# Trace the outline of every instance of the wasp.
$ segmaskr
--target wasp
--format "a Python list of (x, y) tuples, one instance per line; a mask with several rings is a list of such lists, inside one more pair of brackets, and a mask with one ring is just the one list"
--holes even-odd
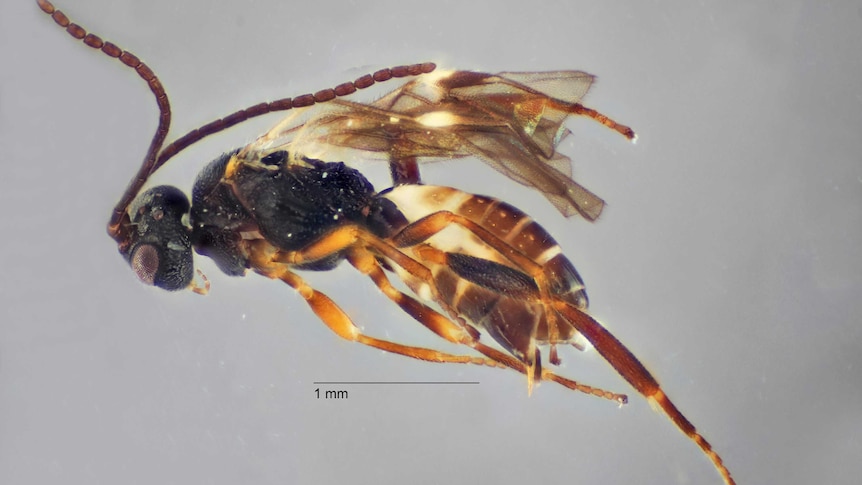
[[(633, 130), (577, 103), (592, 83), (592, 76), (576, 71), (486, 74), (463, 71), (437, 72), (431, 63), (389, 68), (318, 93), (256, 105), (208, 124), (165, 146), (171, 115), (167, 94), (153, 71), (133, 55), (75, 25), (47, 0), (36, 0), (40, 7), (73, 36), (134, 69), (148, 84), (160, 109), (160, 122), (142, 166), (114, 210), (107, 230), (141, 282), (168, 290), (192, 289), (205, 294), (210, 283), (196, 284), (193, 252), (211, 258), (224, 273), (239, 277), (250, 271), (282, 281), (297, 291), (323, 323), (342, 338), (393, 353), (430, 362), (475, 364), (512, 369), (526, 375), (529, 393), (537, 381), (551, 381), (580, 392), (626, 404), (628, 397), (579, 383), (554, 372), (541, 357), (546, 347), (548, 365), (559, 365), (558, 345), (591, 346), (636, 390), (669, 417), (680, 430), (699, 446), (728, 484), (735, 483), (719, 455), (662, 390), (658, 382), (632, 352), (588, 313), (588, 299), (583, 279), (550, 234), (522, 211), (502, 201), (442, 186), (420, 185), (417, 159), (477, 156), (517, 181), (541, 190), (564, 215), (580, 214), (591, 221), (601, 213), (602, 200), (570, 179), (570, 160), (555, 149), (568, 132), (562, 124), (570, 115), (586, 115), (634, 140)], [(445, 340), (471, 348), (476, 354), (458, 355), (367, 336), (331, 298), (311, 287), (297, 271), (328, 271), (345, 261), (363, 274), (408, 315)], [(249, 145), (220, 155), (199, 173), (190, 200), (182, 190), (165, 185), (142, 190), (149, 177), (170, 158), (202, 138), (264, 113), (313, 106), (320, 108), (291, 116)], [(334, 148), (380, 156), (390, 162), (394, 186), (378, 192), (361, 172), (341, 162), (329, 162), (313, 150)], [(376, 83), (407, 76), (421, 76), (371, 104), (358, 104), (337, 99)], [(411, 294), (394, 287), (390, 275), (405, 283)], [(499, 346), (491, 346), (481, 338), (484, 332)]]

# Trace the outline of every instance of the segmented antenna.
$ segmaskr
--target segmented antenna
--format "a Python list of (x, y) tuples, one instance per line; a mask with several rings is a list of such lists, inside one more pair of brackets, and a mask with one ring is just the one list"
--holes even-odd
[(48, 0), (37, 0), (37, 4), (45, 13), (50, 15), (57, 25), (64, 28), (73, 37), (80, 40), (89, 47), (100, 50), (109, 57), (115, 58), (127, 66), (135, 70), (142, 79), (147, 83), (155, 97), (160, 112), (159, 123), (141, 167), (138, 173), (115, 208), (108, 226), (108, 232), (119, 243), (126, 239), (124, 232), (120, 227), (120, 223), (124, 216), (127, 208), (151, 172), (158, 152), (161, 148), (168, 133), (171, 119), (171, 111), (168, 96), (158, 78), (152, 70), (132, 53), (125, 51), (113, 43), (104, 41), (99, 36), (87, 32), (83, 27), (71, 22), (67, 16), (59, 10)]
[(141, 166), (113, 211), (107, 227), (109, 235), (117, 242), (122, 253), (129, 243), (129, 223), (128, 208), (150, 176), (170, 159), (186, 148), (208, 136), (219, 132), (250, 119), (269, 113), (310, 106), (354, 93), (358, 90), (367, 88), (378, 82), (432, 72), (437, 67), (432, 62), (387, 68), (360, 77), (353, 81), (340, 84), (334, 88), (326, 89), (314, 93), (262, 103), (240, 110), (208, 123), (182, 136), (162, 149), (170, 128), (171, 110), (167, 93), (155, 73), (135, 55), (110, 42), (104, 41), (77, 24), (71, 22), (67, 16), (47, 0), (37, 0), (38, 6), (73, 37), (132, 68), (148, 85), (155, 98), (160, 111), (159, 123)]
[(395, 78), (415, 76), (432, 72), (437, 66), (433, 63), (421, 63), (382, 69), (360, 77), (353, 81), (340, 84), (334, 88), (325, 89), (312, 94), (306, 94), (292, 98), (285, 98), (270, 102), (261, 103), (235, 112), (223, 118), (217, 119), (187, 133), (164, 148), (158, 156), (153, 171), (159, 168), (169, 159), (184, 149), (207, 136), (221, 131), (247, 120), (264, 114), (309, 106), (352, 94), (358, 90), (367, 88), (379, 82), (383, 82)]

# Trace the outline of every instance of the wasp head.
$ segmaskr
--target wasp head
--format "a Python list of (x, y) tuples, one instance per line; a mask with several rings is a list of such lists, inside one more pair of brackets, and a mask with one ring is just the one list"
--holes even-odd
[(137, 198), (130, 211), (131, 225), (130, 244), (124, 254), (133, 270), (142, 282), (168, 290), (178, 290), (186, 288), (192, 283), (194, 273), (190, 229), (187, 223), (190, 204), (185, 194), (175, 187), (167, 186), (159, 186), (147, 190)]

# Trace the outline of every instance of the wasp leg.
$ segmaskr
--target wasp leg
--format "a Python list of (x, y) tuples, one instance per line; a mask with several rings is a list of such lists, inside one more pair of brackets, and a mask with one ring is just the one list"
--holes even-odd
[[(544, 267), (519, 251), (511, 245), (480, 225), (461, 215), (448, 211), (440, 211), (422, 218), (407, 226), (389, 240), (397, 248), (413, 247), (419, 245), (452, 224), (456, 224), (471, 232), (509, 261), (516, 267), (534, 280), (538, 289), (538, 300), (547, 306), (552, 299), (550, 285), (544, 272)], [(555, 350), (551, 359), (558, 361)], [(447, 254), (441, 252), (444, 258), (448, 258)], [(553, 313), (548, 313), (553, 319)]]
[(461, 215), (448, 211), (438, 211), (422, 218), (405, 227), (397, 234), (391, 238), (393, 245), (398, 248), (413, 247), (429, 239), (452, 224), (456, 224), (471, 232), (492, 248), (505, 257), (517, 267), (533, 277), (541, 276), (542, 266), (520, 252), (509, 244), (478, 224)]
[(425, 361), (443, 363), (458, 363), (482, 365), (493, 367), (503, 367), (497, 360), (473, 356), (460, 356), (425, 348), (404, 345), (368, 336), (362, 333), (346, 313), (326, 295), (317, 291), (309, 285), (299, 276), (289, 270), (287, 264), (269, 261), (271, 245), (266, 248), (251, 246), (250, 252), (253, 269), (258, 273), (269, 278), (281, 280), (296, 290), (305, 300), (314, 313), (336, 334), (344, 339), (361, 343), (382, 350)]
[[(662, 410), (681, 431), (699, 446), (728, 484), (735, 484), (721, 458), (687, 418), (679, 410), (662, 390), (658, 382), (629, 349), (625, 346), (593, 318), (581, 309), (541, 291), (544, 278), (540, 272), (535, 277), (540, 290), (536, 297), (550, 309), (555, 310), (591, 342), (599, 353), (628, 382), (649, 401)], [(429, 313), (412, 311), (400, 302), (398, 298), (410, 298), (402, 293), (400, 297), (391, 294), (398, 291), (390, 286), (388, 280), (383, 283), (377, 281), (381, 278), (386, 279), (379, 267), (376, 267), (379, 276), (370, 275), (384, 292), (416, 319), (424, 324), (423, 318)], [(616, 395), (600, 389), (595, 393), (582, 389), (580, 384), (574, 383), (577, 387), (571, 387), (565, 382), (560, 382), (561, 377), (543, 368), (541, 376), (542, 380), (552, 380), (572, 389), (597, 395), (623, 403), (627, 401), (624, 395)], [(436, 261), (440, 264), (448, 264), (449, 255), (432, 247), (414, 242), (422, 260)], [(475, 233), (502, 254), (506, 255), (507, 250), (516, 251), (492, 234)], [(525, 373), (530, 372), (523, 362), (515, 360), (519, 367), (508, 366)], [(518, 253), (517, 256), (528, 261), (527, 267), (542, 267)], [(468, 230), (473, 223), (468, 220), (464, 225)], [(404, 230), (409, 230), (422, 221), (415, 223)], [(440, 218), (445, 221), (449, 218), (443, 213), (436, 213), (445, 215)], [(429, 286), (434, 286), (430, 280), (426, 280)], [(461, 217), (453, 214), (455, 219)], [(512, 263), (519, 264), (511, 258)], [(483, 353), (482, 349), (473, 347)], [(457, 219), (451, 222), (460, 223)], [(423, 230), (420, 225), (417, 231)], [(493, 359), (493, 355), (485, 354)], [(620, 396), (617, 400), (612, 396)], [(434, 234), (430, 233), (425, 239)], [(357, 268), (364, 272), (364, 268)]]
[[(424, 217), (403, 228), (399, 233), (391, 238), (392, 243), (398, 248), (411, 247), (417, 246), (451, 225), (456, 224), (471, 232), (489, 246), (511, 262), (516, 267), (534, 280), (538, 289), (538, 302), (548, 307), (548, 302), (553, 298), (550, 289), (550, 284), (545, 274), (544, 267), (519, 251), (511, 245), (477, 223), (461, 215), (448, 211), (440, 211)], [(554, 344), (557, 337), (557, 328), (559, 324), (555, 321), (556, 317), (553, 312), (546, 312), (548, 320), (549, 339), (551, 343), (550, 362), (558, 366), (560, 361)]]
[[(478, 342), (478, 332), (471, 327), (457, 325), (439, 313), (391, 286), (388, 280), (367, 247), (374, 250), (417, 278), (425, 282), (435, 298), (449, 314), (456, 314), (436, 293), (433, 276), (428, 268), (403, 253), (387, 242), (379, 239), (356, 226), (344, 226), (333, 231), (321, 239), (298, 251), (278, 251), (268, 255), (260, 261), (254, 261), (253, 265), (258, 272), (272, 278), (279, 278), (302, 293), (295, 284), (279, 276), (271, 276), (259, 268), (267, 264), (275, 265), (312, 291), (298, 276), (288, 271), (285, 266), (310, 262), (347, 249), (350, 261), (357, 269), (370, 276), (384, 293), (415, 319), (446, 340), (473, 348), (498, 364), (508, 367), (528, 376), (528, 387), (531, 388), (533, 379), (549, 380), (574, 390), (622, 403), (628, 402), (626, 396), (579, 383), (542, 368), (538, 376), (534, 376), (535, 367), (527, 365), (518, 359)], [(306, 298), (317, 315), (338, 334), (349, 340), (361, 341), (351, 334), (346, 336), (315, 308), (310, 299)], [(331, 306), (338, 310), (347, 321), (343, 328), (351, 327), (358, 331), (346, 315), (329, 300)], [(416, 358), (422, 358), (401, 352), (396, 352)], [(371, 263), (361, 261), (370, 257)], [(483, 364), (492, 366), (484, 359)], [(380, 348), (367, 342), (361, 342)], [(364, 252), (365, 256), (357, 256)]]
[(585, 312), (563, 301), (555, 300), (552, 306), (558, 311), (580, 332), (593, 344), (595, 348), (620, 374), (628, 382), (653, 405), (661, 409), (682, 432), (699, 446), (728, 484), (735, 483), (721, 458), (687, 418), (679, 410), (663, 391), (657, 381), (632, 352), (597, 321)]
[(662, 410), (680, 430), (700, 447), (729, 485), (734, 483), (720, 457), (691, 423), (678, 409), (661, 389), (657, 381), (632, 352), (586, 312), (549, 294), (546, 281), (539, 264), (531, 260), (485, 229), (457, 214), (439, 211), (408, 226), (392, 240), (399, 247), (419, 246), (415, 249), (422, 254), (421, 260), (433, 260), (441, 264), (448, 264), (449, 255), (430, 246), (420, 244), (453, 222), (471, 231), (514, 264), (524, 269), (536, 281), (539, 291), (535, 297), (547, 307), (556, 311), (581, 333), (622, 377), (650, 402)]
[[(278, 251), (270, 260), (291, 265), (297, 265), (318, 260), (351, 248), (360, 247), (370, 247), (386, 258), (393, 261), (413, 276), (424, 281), (430, 281), (434, 278), (428, 268), (408, 256), (387, 242), (357, 226), (343, 226), (331, 232), (317, 241), (298, 251)], [(429, 285), (434, 297), (446, 311), (452, 315), (456, 315), (455, 311), (446, 305), (436, 292), (436, 287)]]
[[(527, 375), (532, 374), (532, 368), (523, 362), (507, 354), (479, 342), (479, 332), (466, 324), (459, 325), (412, 297), (393, 287), (371, 251), (357, 248), (348, 253), (348, 260), (358, 271), (369, 276), (383, 293), (417, 321), (448, 341), (470, 347), (491, 359), (505, 366)], [(541, 380), (553, 381), (570, 389), (617, 402), (623, 404), (627, 402), (627, 396), (586, 385), (558, 375), (543, 368), (537, 378)], [(434, 282), (429, 279), (427, 283), (432, 287)]]

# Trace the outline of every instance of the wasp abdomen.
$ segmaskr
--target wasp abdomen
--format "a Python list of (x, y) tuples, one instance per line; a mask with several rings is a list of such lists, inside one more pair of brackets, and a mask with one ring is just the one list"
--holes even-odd
[(480, 225), (539, 265), (543, 266), (543, 272), (550, 285), (551, 293), (583, 309), (588, 308), (588, 299), (583, 280), (569, 259), (562, 254), (562, 250), (554, 238), (539, 224), (519, 209), (505, 202), (488, 197), (466, 194), (470, 196), (463, 200), (454, 212), (467, 218)]
[[(445, 263), (425, 258), (420, 248), (412, 254), (432, 271), (436, 293), (442, 304), (467, 320), (483, 328), (506, 349), (523, 361), (530, 362), (533, 358), (536, 343), (554, 344), (572, 342), (578, 335), (575, 329), (542, 303), (536, 279), (474, 233), (454, 223), (426, 240), (429, 245), (446, 254)], [(583, 282), (571, 262), (563, 255), (557, 242), (537, 223), (521, 211), (503, 202), (489, 197), (472, 195), (449, 187), (419, 186), (398, 186), (383, 195), (396, 203), (409, 221), (414, 222), (441, 211), (459, 215), (478, 225), (509, 245), (538, 266), (550, 293), (581, 308), (587, 308), (587, 298)], [(429, 293), (423, 282), (415, 281), (411, 286), (420, 295)], [(410, 275), (401, 275), (410, 284)]]
[[(436, 212), (446, 211), (462, 216), (479, 225), (543, 268), (543, 272), (553, 294), (581, 308), (587, 308), (588, 300), (583, 280), (556, 241), (543, 227), (523, 212), (507, 203), (490, 197), (470, 194), (450, 187), (434, 186), (411, 186), (396, 187), (382, 195), (393, 201), (408, 220), (413, 222)], [(512, 262), (466, 229), (454, 226), (444, 230), (432, 238), (434, 247), (447, 252), (467, 254), (512, 267)]]

